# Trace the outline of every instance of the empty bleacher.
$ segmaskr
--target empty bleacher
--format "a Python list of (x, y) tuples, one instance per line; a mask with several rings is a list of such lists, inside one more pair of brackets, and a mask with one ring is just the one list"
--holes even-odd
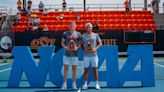
[[(128, 13), (127, 15), (125, 11), (88, 11), (86, 12), (82, 11), (78, 12), (72, 11), (74, 12), (49, 12), (46, 16), (39, 12), (34, 12), (31, 14), (35, 14), (41, 19), (40, 26), (42, 29), (46, 23), (46, 25), (48, 25), (49, 30), (52, 31), (62, 31), (69, 30), (69, 28), (68, 26), (70, 21), (75, 21), (77, 25), (77, 30), (85, 30), (85, 23), (88, 21), (94, 24), (98, 20), (99, 30), (109, 31), (107, 30), (115, 30), (134, 31), (143, 31), (148, 30), (155, 31), (156, 29), (155, 23), (153, 19), (153, 17), (150, 11), (130, 11), (129, 15)], [(20, 20), (18, 21), (18, 25), (12, 27), (12, 31), (15, 32), (24, 32), (28, 24), (28, 20), (30, 16), (26, 15), (28, 16), (22, 16)], [(61, 14), (64, 14), (64, 19), (62, 20), (57, 20), (57, 18), (55, 18)], [(77, 20), (77, 14), (80, 14), (80, 21)]]

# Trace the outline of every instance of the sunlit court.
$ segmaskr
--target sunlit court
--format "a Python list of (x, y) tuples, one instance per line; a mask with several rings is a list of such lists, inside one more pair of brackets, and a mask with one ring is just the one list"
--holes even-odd
[(0, 0), (0, 92), (46, 92), (122, 92), (120, 91), (129, 92), (164, 92), (164, 22), (164, 0)]

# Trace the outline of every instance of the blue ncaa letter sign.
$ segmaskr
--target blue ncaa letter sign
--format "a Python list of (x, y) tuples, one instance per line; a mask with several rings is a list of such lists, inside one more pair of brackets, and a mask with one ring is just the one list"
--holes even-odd
[[(119, 46), (116, 45), (112, 46), (103, 46), (98, 50), (99, 64), (99, 68), (98, 66), (99, 69), (105, 60), (106, 62), (106, 70), (104, 71), (99, 71), (99, 80), (102, 81), (107, 82), (107, 87), (122, 87), (125, 82), (130, 81), (141, 81), (143, 87), (144, 86), (154, 86), (155, 84), (154, 75), (153, 54), (153, 46), (151, 45), (129, 45), (128, 48), (127, 53), (128, 57), (127, 60), (121, 69), (119, 71), (118, 56), (118, 47)], [(40, 47), (38, 51), (38, 55), (40, 58), (40, 60), (38, 64), (35, 63), (35, 60), (29, 47), (25, 46), (15, 46), (12, 52), (12, 56), (14, 56), (14, 59), (8, 83), (8, 87), (19, 87), (19, 86), (23, 72), (25, 73), (27, 80), (28, 80), (31, 87), (44, 87), (47, 76), (48, 75), (49, 75), (49, 79), (55, 86), (59, 87), (61, 86), (63, 81), (62, 66), (62, 59), (64, 51), (63, 49), (59, 50), (58, 52), (54, 53), (54, 47), (52, 46), (46, 46)], [(83, 83), (83, 74), (80, 75), (82, 76), (78, 78), (77, 81), (78, 86), (81, 86)], [(134, 69), (140, 60), (141, 62), (141, 69), (137, 71), (138, 70), (134, 70)], [(93, 81), (93, 75), (91, 70), (90, 68), (89, 81)], [(80, 51), (79, 57), (83, 57), (83, 52), (80, 48), (79, 52)], [(71, 84), (72, 79), (70, 78), (68, 83), (70, 83), (68, 86), (71, 86)]]

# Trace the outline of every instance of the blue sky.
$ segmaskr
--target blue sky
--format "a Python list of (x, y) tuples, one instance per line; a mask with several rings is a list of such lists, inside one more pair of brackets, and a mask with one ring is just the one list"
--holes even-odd
[[(87, 4), (121, 4), (126, 0), (86, 0)], [(61, 4), (63, 0), (32, 0), (33, 4), (34, 5), (38, 5), (40, 1), (44, 1), (42, 2), (46, 5), (55, 5), (56, 4), (61, 5)], [(0, 6), (8, 6), (6, 7), (16, 9), (17, 4), (16, 6), (16, 4), (17, 0), (0, 0)], [(83, 4), (83, 0), (66, 0), (67, 4)], [(143, 4), (143, 1), (145, 0), (132, 0), (132, 3), (135, 4)], [(148, 3), (152, 2), (150, 1), (152, 0), (148, 0)], [(164, 0), (161, 0), (161, 2), (164, 2)]]

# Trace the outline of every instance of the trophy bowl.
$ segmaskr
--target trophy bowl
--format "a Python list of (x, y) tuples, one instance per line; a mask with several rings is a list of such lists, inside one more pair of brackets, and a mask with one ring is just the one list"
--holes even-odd
[(74, 40), (70, 40), (69, 45), (69, 49), (75, 49), (75, 44)]
[(86, 47), (88, 51), (91, 51), (92, 50), (92, 46), (91, 42), (88, 42)]

